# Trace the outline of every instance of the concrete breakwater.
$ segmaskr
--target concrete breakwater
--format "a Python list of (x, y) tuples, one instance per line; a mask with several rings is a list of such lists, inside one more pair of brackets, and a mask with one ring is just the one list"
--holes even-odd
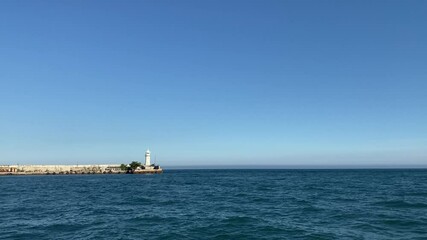
[(161, 173), (164, 171), (159, 167), (148, 167), (144, 169), (128, 170), (130, 169), (122, 169), (120, 165), (114, 164), (102, 164), (98, 165), (0, 165), (0, 175), (57, 175), (80, 174), (123, 174), (127, 173), (142, 174), (146, 174)]

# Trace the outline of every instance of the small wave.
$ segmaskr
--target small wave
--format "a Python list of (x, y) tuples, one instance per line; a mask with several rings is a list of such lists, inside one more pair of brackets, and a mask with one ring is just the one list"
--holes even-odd
[(239, 192), (235, 194), (234, 197), (246, 197), (249, 195), (247, 193), (243, 192)]
[(394, 227), (414, 227), (418, 226), (423, 223), (413, 220), (394, 219), (386, 219), (381, 221), (382, 223), (382, 224)]
[(239, 229), (252, 229), (259, 225), (259, 221), (258, 219), (246, 216), (230, 216), (232, 217), (228, 217), (210, 225), (209, 228), (214, 229), (227, 229), (227, 232), (230, 233), (237, 231), (239, 231)]
[(414, 193), (409, 193), (406, 195), (413, 196), (418, 196), (427, 197), (427, 192), (412, 192)]
[(184, 203), (180, 200), (174, 199), (171, 199), (167, 200), (163, 200), (158, 202), (159, 205), (163, 206), (176, 205), (182, 203)]
[(232, 216), (227, 218), (222, 221), (223, 223), (232, 224), (243, 224), (252, 223), (257, 221), (257, 219), (255, 218), (244, 216)]
[(322, 211), (322, 209), (311, 205), (309, 206), (307, 206), (303, 208), (302, 209), (303, 212), (317, 212)]
[(405, 201), (400, 200), (397, 200), (393, 201), (382, 201), (374, 203), (374, 205), (387, 207), (398, 208), (427, 208), (427, 204), (423, 203), (412, 203)]
[(88, 225), (82, 224), (78, 224), (60, 223), (53, 223), (55, 224), (51, 224), (44, 226), (44, 230), (51, 232), (69, 232), (81, 230), (87, 227), (88, 227)]

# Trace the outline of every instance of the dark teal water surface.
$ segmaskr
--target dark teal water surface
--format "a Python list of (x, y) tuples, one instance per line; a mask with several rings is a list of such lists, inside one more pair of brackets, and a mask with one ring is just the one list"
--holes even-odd
[(427, 170), (167, 170), (161, 175), (90, 175), (36, 176), (0, 176), (0, 239), (427, 239)]

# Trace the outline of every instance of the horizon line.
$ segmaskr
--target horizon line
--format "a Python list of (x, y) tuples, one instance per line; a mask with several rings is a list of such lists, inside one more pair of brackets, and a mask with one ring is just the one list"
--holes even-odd
[(303, 165), (304, 164), (298, 165), (249, 165), (238, 164), (234, 165), (163, 165), (162, 167), (165, 169), (264, 169), (268, 170), (281, 169), (427, 169), (427, 164), (395, 164), (391, 165), (379, 164), (370, 164), (340, 165), (314, 165), (309, 164)]

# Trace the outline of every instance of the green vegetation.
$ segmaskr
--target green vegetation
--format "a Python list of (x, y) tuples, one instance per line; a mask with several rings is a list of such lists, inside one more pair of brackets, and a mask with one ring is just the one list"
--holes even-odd
[(128, 167), (126, 166), (128, 165), (122, 164), (121, 163), (120, 168), (122, 171), (126, 171)]
[(134, 170), (138, 167), (140, 167), (142, 165), (141, 162), (133, 161), (134, 162), (130, 163), (130, 167)]
[(130, 168), (130, 169), (134, 170), (138, 167), (141, 167), (142, 166), (141, 162), (134, 161), (132, 162), (131, 163), (127, 165), (125, 164), (121, 164), (120, 167), (121, 170), (126, 171)]
[[(136, 170), (139, 166), (141, 169), (145, 169), (145, 167), (141, 164), (143, 163), (136, 161), (135, 161), (131, 162), (132, 163), (125, 165), (127, 164), (122, 164), (120, 165), (120, 169), (123, 171)], [(151, 164), (151, 166), (156, 166), (153, 164)]]

